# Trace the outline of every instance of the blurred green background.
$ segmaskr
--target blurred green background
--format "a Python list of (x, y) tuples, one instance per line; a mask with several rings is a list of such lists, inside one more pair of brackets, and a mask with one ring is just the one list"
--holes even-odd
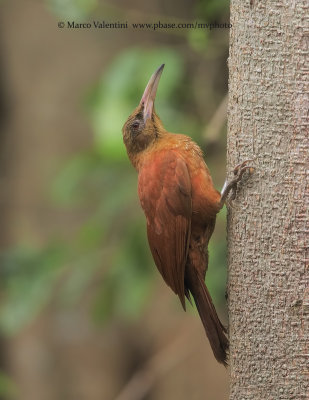
[[(176, 1), (146, 3), (136, 0), (128, 4), (122, 0), (111, 3), (97, 0), (1, 0), (0, 5), (0, 47), (1, 209), (0, 399), (42, 400), (79, 399), (222, 399), (227, 398), (227, 373), (214, 359), (197, 314), (188, 303), (188, 313), (183, 312), (177, 298), (165, 285), (154, 265), (147, 243), (144, 217), (138, 202), (136, 172), (129, 163), (122, 140), (121, 129), (126, 119), (137, 105), (150, 76), (160, 64), (166, 63), (157, 94), (156, 109), (168, 131), (191, 135), (203, 149), (216, 186), (220, 190), (225, 178), (225, 153), (228, 29), (132, 29), (129, 24), (138, 22), (229, 23), (229, 3), (224, 0)], [(218, 216), (216, 230), (209, 247), (210, 263), (206, 281), (223, 321), (225, 313), (226, 255), (225, 232), (225, 209)], [(129, 29), (78, 29), (58, 28), (58, 22), (76, 21), (128, 22)], [(136, 387), (127, 386), (134, 378)], [(148, 371), (145, 377), (138, 371)]]

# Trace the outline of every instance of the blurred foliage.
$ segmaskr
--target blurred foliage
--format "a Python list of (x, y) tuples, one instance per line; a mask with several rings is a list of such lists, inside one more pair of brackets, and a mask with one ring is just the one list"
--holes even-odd
[(0, 371), (0, 397), (5, 396), (6, 399), (15, 398), (16, 398), (18, 391), (16, 386), (13, 380), (8, 376)]
[[(48, 7), (53, 13), (59, 17), (77, 21), (93, 15), (100, 8), (104, 11), (104, 15), (108, 9), (108, 14), (116, 14), (120, 17), (124, 16), (126, 8), (121, 8), (115, 4), (109, 1), (87, 0), (45, 0)], [(229, 9), (229, 2), (225, 0), (198, 0), (194, 6), (196, 18), (202, 21), (213, 22), (215, 19), (220, 20), (227, 20)], [(163, 17), (158, 15), (149, 14), (149, 18), (158, 20), (158, 17)], [(145, 22), (150, 22), (150, 20), (145, 20)]]
[(205, 51), (206, 48), (207, 50), (207, 46), (209, 38), (209, 32), (208, 30), (200, 29), (190, 29), (188, 32), (187, 37), (189, 44), (194, 50), (199, 51)]
[(42, 250), (32, 249), (25, 247), (18, 247), (6, 252), (1, 255), (1, 290), (2, 298), (0, 310), (0, 327), (3, 333), (8, 334), (14, 333), (22, 327), (39, 312), (49, 299), (53, 289), (53, 285), (59, 275), (59, 269), (64, 259), (64, 245), (51, 245)]
[[(148, 248), (145, 221), (138, 203), (136, 173), (129, 164), (122, 138), (121, 129), (125, 121), (139, 102), (149, 77), (160, 64), (165, 62), (166, 66), (159, 85), (156, 108), (167, 129), (174, 132), (188, 133), (197, 140), (203, 127), (191, 102), (192, 97), (187, 86), (179, 92), (179, 81), (186, 81), (186, 68), (182, 51), (167, 46), (154, 48), (131, 47), (116, 56), (97, 83), (85, 93), (84, 105), (94, 132), (94, 147), (76, 155), (63, 163), (52, 185), (51, 200), (56, 207), (86, 214), (84, 221), (70, 239), (60, 237), (48, 244), (41, 250), (20, 245), (2, 254), (0, 322), (0, 330), (6, 334), (15, 333), (35, 317), (52, 300), (63, 306), (76, 305), (90, 289), (92, 295), (92, 308), (95, 321), (103, 322), (115, 315), (132, 318), (138, 316), (151, 294), (155, 277), (159, 279)], [(210, 268), (207, 277), (207, 284), (215, 300), (222, 299), (225, 286), (225, 242), (219, 239), (210, 243)], [(96, 9), (97, 0), (45, 0), (49, 7), (57, 16), (73, 19), (80, 19), (91, 14)], [(189, 30), (184, 33), (188, 40), (188, 48), (205, 56), (211, 45), (214, 49), (217, 45), (212, 39), (212, 34), (205, 30)], [(228, 12), (228, 4), (225, 0), (197, 1), (195, 12), (203, 20), (209, 21)], [(225, 214), (219, 216), (219, 224), (225, 220)], [(6, 385), (4, 377), (0, 382), (0, 388)], [(177, 302), (176, 296), (170, 298)]]
[(226, 22), (229, 14), (229, 2), (225, 0), (199, 0), (196, 5), (195, 7), (196, 13), (199, 17), (209, 22), (212, 22), (217, 18), (219, 22), (219, 20), (224, 20), (222, 21)]
[(77, 21), (81, 20), (91, 14), (96, 8), (98, 4), (98, 0), (45, 0), (49, 9), (60, 18), (64, 18)]

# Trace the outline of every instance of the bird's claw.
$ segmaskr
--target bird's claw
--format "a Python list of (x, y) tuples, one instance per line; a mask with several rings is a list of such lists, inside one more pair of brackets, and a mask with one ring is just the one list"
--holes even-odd
[(236, 165), (233, 171), (235, 176), (237, 176), (240, 181), (245, 171), (248, 170), (249, 170), (250, 175), (253, 172), (254, 168), (253, 166), (247, 165), (250, 162), (254, 161), (254, 159), (250, 159), (243, 161), (243, 162)]
[(237, 165), (235, 167), (233, 171), (235, 177), (230, 180), (232, 181), (226, 181), (222, 190), (221, 195), (220, 205), (222, 208), (230, 192), (232, 192), (232, 193), (229, 199), (234, 200), (236, 196), (237, 185), (243, 177), (244, 173), (248, 170), (250, 174), (253, 173), (253, 172), (255, 168), (251, 165), (246, 165), (249, 163), (255, 160), (252, 159), (248, 159)]

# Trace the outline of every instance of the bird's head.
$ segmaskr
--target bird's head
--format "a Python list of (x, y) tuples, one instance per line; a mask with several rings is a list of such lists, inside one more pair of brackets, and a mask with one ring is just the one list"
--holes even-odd
[(154, 73), (151, 77), (146, 87), (141, 100), (138, 106), (129, 117), (125, 123), (122, 130), (123, 134), (123, 138), (129, 157), (131, 158), (144, 150), (149, 146), (154, 143), (157, 139), (164, 131), (162, 124), (154, 109), (154, 103), (159, 82), (164, 67), (163, 63)]

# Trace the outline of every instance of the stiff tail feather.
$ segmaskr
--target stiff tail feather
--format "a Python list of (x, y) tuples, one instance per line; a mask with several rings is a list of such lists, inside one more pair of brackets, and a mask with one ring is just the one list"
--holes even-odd
[(214, 355), (218, 362), (222, 363), (223, 365), (227, 366), (227, 353), (229, 345), (226, 333), (226, 329), (222, 324), (218, 317), (210, 295), (208, 290), (202, 277), (196, 272), (194, 268), (190, 268), (186, 275), (188, 287), (193, 297), (207, 336), (213, 351)]

